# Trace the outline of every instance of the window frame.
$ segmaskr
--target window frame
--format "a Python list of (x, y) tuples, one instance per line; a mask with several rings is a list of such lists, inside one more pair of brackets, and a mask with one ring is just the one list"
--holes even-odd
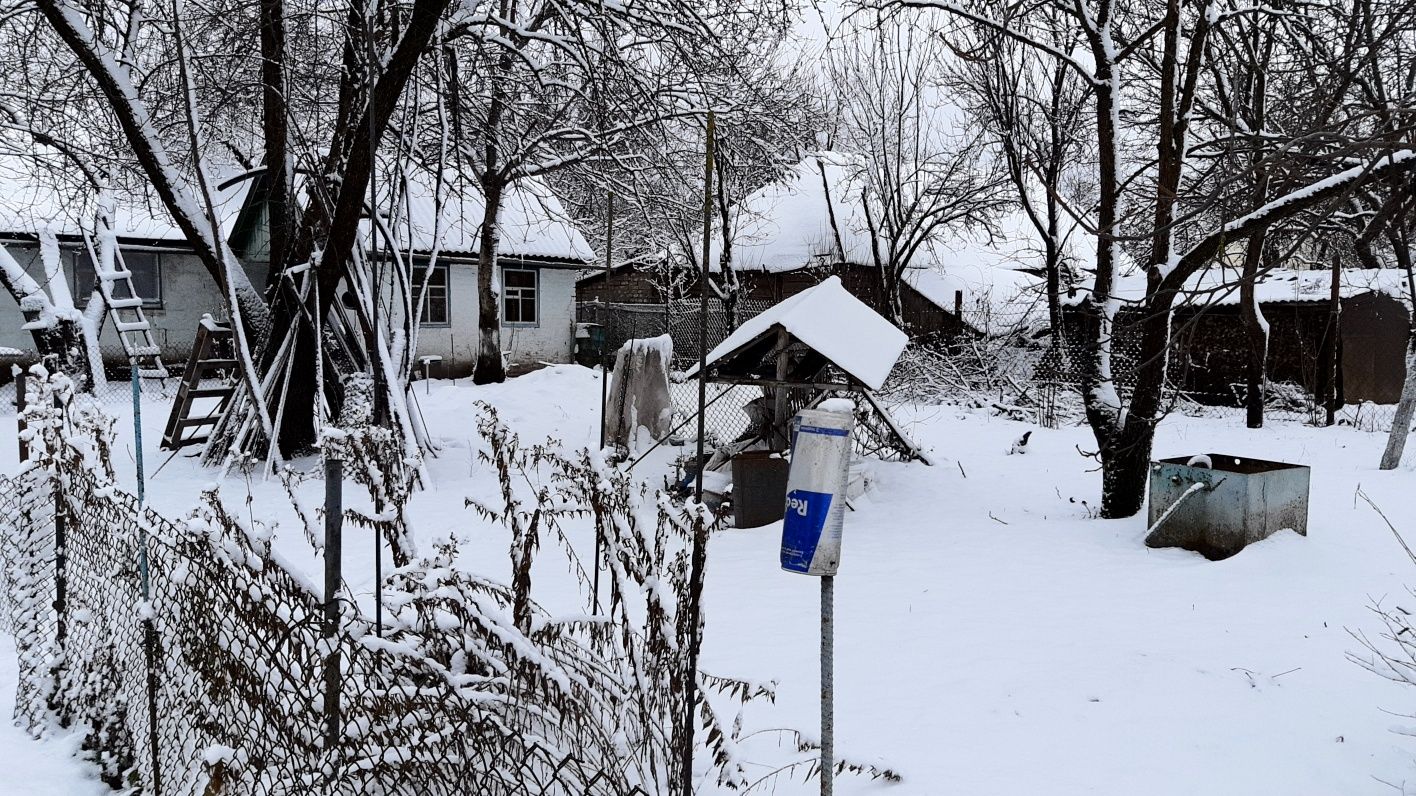
[[(540, 326), (540, 269), (526, 266), (501, 266), (501, 325), (516, 328), (534, 328)], [(516, 291), (516, 297), (519, 302), (525, 299), (523, 292), (529, 290), (532, 302), (533, 314), (533, 320), (529, 321), (524, 320), (512, 321), (508, 320), (507, 315), (508, 305), (512, 297), (512, 291)], [(533, 283), (531, 287), (512, 287), (508, 285), (506, 276), (509, 271), (531, 273)]]
[[(61, 260), (64, 254), (70, 255), (67, 265), (71, 294), (77, 308), (84, 308), (96, 286), (97, 278), (96, 265), (89, 256), (89, 251), (84, 245), (61, 248)], [(154, 281), (157, 293), (153, 296), (143, 296), (141, 308), (145, 310), (165, 310), (164, 285), (163, 276), (165, 251), (154, 249), (134, 249), (124, 252), (120, 251), (115, 252), (115, 261), (121, 258), (123, 268), (131, 270), (127, 258), (134, 255), (151, 255), (153, 259)], [(88, 272), (92, 274), (93, 280), (88, 286), (80, 286), (79, 281), (79, 264), (84, 260), (89, 260), (91, 267)]]
[[(440, 270), (443, 275), (441, 288), (444, 317), (441, 321), (425, 319), (424, 315), (429, 314), (432, 307), (429, 301), (433, 295), (433, 291), (440, 289), (436, 284), (430, 281), (427, 288), (428, 292), (423, 295), (423, 304), (418, 321), (419, 327), (442, 328), (450, 327), (452, 315), (451, 298), (451, 274), (450, 263), (444, 260), (440, 260), (431, 266), (435, 272)], [(421, 287), (423, 276), (429, 266), (427, 260), (415, 261), (413, 269), (413, 289), (415, 293)]]

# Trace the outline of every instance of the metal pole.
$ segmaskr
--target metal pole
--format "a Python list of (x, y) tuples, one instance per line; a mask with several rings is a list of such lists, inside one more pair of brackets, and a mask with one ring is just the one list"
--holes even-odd
[(701, 641), (700, 633), (701, 599), (706, 561), (707, 530), (703, 519), (702, 508), (705, 431), (707, 309), (709, 262), (709, 247), (711, 243), (715, 121), (713, 112), (709, 110), (706, 119), (702, 265), (700, 284), (698, 419), (697, 428), (694, 535), (690, 565), (689, 589), (688, 656), (684, 682), (685, 698), (681, 720), (682, 744), (680, 764), (680, 796), (689, 796), (692, 792), (696, 689), (696, 674)]
[(324, 678), (325, 748), (328, 753), (336, 748), (341, 732), (340, 699), (340, 653), (336, 639), (339, 623), (338, 595), (342, 577), (342, 460), (326, 457), (325, 467), (324, 612), (322, 633), (331, 645), (325, 660)]
[[(145, 481), (143, 457), (141, 418), (141, 394), (139, 370), (136, 364), (129, 366), (134, 416), (134, 445), (137, 481), (137, 496), (140, 507), (145, 501)], [(141, 573), (143, 579), (144, 599), (148, 599), (146, 547), (144, 543), (139, 550)], [(140, 532), (145, 540), (145, 532), (140, 524)]]
[[(606, 421), (608, 394), (607, 347), (602, 328), (601, 347), (601, 383), (600, 448), (604, 449), (606, 442)], [(604, 291), (607, 296), (612, 272), (614, 225), (614, 194), (611, 190), (607, 195), (607, 214), (605, 276)], [(594, 614), (599, 614), (599, 598), (601, 562), (603, 551), (603, 530), (598, 519), (595, 529), (595, 541), (592, 610)]]
[(833, 788), (834, 769), (833, 748), (833, 604), (834, 576), (821, 576), (821, 629), (820, 650), (821, 664), (820, 700), (821, 763), (820, 788), (821, 796), (831, 796)]
[[(138, 547), (137, 552), (141, 594), (145, 608), (144, 627), (144, 648), (147, 672), (147, 703), (149, 727), (149, 746), (154, 794), (161, 794), (161, 773), (158, 722), (157, 636), (150, 594), (150, 575), (146, 526), (141, 515), (138, 522)], [(134, 445), (137, 486), (136, 491), (140, 513), (145, 503), (145, 479), (143, 455), (140, 376), (138, 366), (134, 363), (129, 366), (134, 418)]]

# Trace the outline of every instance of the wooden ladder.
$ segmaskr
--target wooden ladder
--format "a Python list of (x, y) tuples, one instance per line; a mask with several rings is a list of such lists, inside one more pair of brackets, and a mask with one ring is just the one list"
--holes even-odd
[[(137, 366), (139, 377), (165, 379), (170, 375), (162, 362), (160, 349), (153, 338), (150, 324), (143, 310), (143, 298), (136, 293), (131, 280), (132, 274), (125, 266), (120, 265), (118, 270), (99, 274), (99, 287), (105, 302), (111, 311), (113, 323), (125, 352), (131, 364)], [(115, 295), (115, 287), (124, 287), (127, 295)]]
[[(203, 316), (199, 323), (196, 340), (180, 382), (175, 400), (164, 431), (161, 448), (175, 451), (185, 446), (206, 441), (209, 434), (197, 433), (187, 437), (187, 431), (213, 426), (220, 421), (227, 409), (234, 390), (234, 384), (228, 376), (217, 386), (202, 386), (202, 382), (222, 371), (232, 372), (236, 367), (232, 330), (215, 322), (209, 314)], [(191, 411), (195, 401), (204, 398), (219, 398), (215, 408), (207, 414), (193, 417)]]

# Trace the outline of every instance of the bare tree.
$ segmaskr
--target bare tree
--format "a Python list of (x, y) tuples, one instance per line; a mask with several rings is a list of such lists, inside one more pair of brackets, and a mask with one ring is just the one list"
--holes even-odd
[(941, 63), (948, 51), (936, 37), (898, 19), (883, 18), (868, 24), (851, 26), (833, 45), (827, 66), (840, 114), (839, 146), (860, 157), (857, 172), (873, 263), (879, 273), (884, 304), (895, 323), (904, 323), (900, 291), (908, 269), (919, 264), (930, 243), (946, 232), (991, 228), (1004, 203), (1002, 162), (979, 152), (983, 131), (966, 123), (961, 109), (946, 101), (941, 92)]
[[(886, 0), (882, 6), (932, 8), (945, 11), (953, 21), (1003, 34), (1067, 66), (1092, 89), (1098, 200), (1092, 221), (1098, 241), (1094, 280), (1081, 308), (1088, 321), (1083, 378), (1086, 413), (1097, 442), (1103, 474), (1102, 516), (1128, 517), (1141, 509), (1155, 427), (1164, 415), (1173, 305), (1187, 282), (1231, 244), (1293, 218), (1328, 216), (1365, 183), (1410, 171), (1416, 164), (1416, 154), (1403, 142), (1381, 141), (1353, 121), (1339, 140), (1315, 135), (1313, 129), (1285, 131), (1290, 149), (1302, 153), (1304, 179), (1236, 218), (1215, 214), (1215, 197), (1200, 189), (1208, 177), (1195, 155), (1233, 133), (1199, 118), (1217, 89), (1209, 67), (1227, 44), (1220, 32), (1253, 14), (1288, 14), (1341, 43), (1342, 33), (1374, 20), (1331, 5), (1295, 7), (1292, 11), (1233, 2), (1168, 0), (1163, 7), (1125, 0), (1097, 0), (1091, 3), (1053, 1), (1034, 4), (1029, 11), (1064, 21), (1084, 42), (1088, 59), (1029, 33), (1042, 25), (1018, 26), (1008, 12), (1012, 5), (1001, 1)], [(1122, 241), (1128, 238), (1145, 265), (1147, 288), (1123, 334), (1138, 335), (1140, 352), (1129, 401), (1123, 404), (1112, 367), (1112, 338), (1118, 331), (1115, 289)], [(1311, 98), (1337, 108), (1350, 94), (1353, 76), (1372, 62), (1358, 55), (1356, 64), (1349, 58), (1309, 59), (1323, 96)], [(1383, 7), (1375, 45), (1389, 44), (1388, 30), (1403, 11)]]
[[(1053, 346), (1060, 346), (1064, 331), (1061, 296), (1065, 282), (1069, 286), (1078, 276), (1068, 257), (1068, 240), (1084, 234), (1070, 208), (1090, 206), (1092, 198), (1077, 191), (1083, 173), (1089, 169), (1087, 115), (1090, 87), (1064, 62), (1041, 53), (990, 27), (974, 27), (952, 32), (944, 39), (953, 46), (956, 56), (949, 68), (949, 84), (986, 128), (988, 140), (1001, 155), (1014, 198), (1040, 244)], [(1077, 31), (1059, 23), (1054, 15), (1043, 14), (1036, 20), (1003, 21), (1014, 27), (1034, 22), (1043, 26), (1029, 34), (1049, 43), (1057, 51), (1069, 51), (1081, 44)]]

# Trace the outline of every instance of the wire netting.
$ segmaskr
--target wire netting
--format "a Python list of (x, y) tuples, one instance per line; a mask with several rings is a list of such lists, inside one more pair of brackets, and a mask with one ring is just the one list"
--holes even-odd
[[(639, 794), (619, 777), (543, 743), (548, 729), (519, 725), (489, 706), (517, 696), (514, 676), (494, 690), (453, 674), (426, 652), (448, 642), (440, 626), (391, 630), (382, 640), (349, 600), (341, 600), (338, 630), (331, 638), (322, 631), (323, 603), (311, 586), (272, 557), (268, 540), (219, 515), (218, 503), (177, 523), (142, 508), (134, 495), (98, 483), (83, 466), (64, 464), (51, 471), (32, 468), (16, 478), (0, 478), (0, 555), (4, 578), (4, 622), (15, 637), (20, 663), (16, 716), (33, 729), (51, 720), (85, 730), (84, 749), (108, 784), (154, 794)], [(337, 662), (341, 716), (335, 736), (327, 736), (324, 704), (326, 665), (332, 654)], [(140, 550), (146, 551), (150, 598), (144, 600)]]

